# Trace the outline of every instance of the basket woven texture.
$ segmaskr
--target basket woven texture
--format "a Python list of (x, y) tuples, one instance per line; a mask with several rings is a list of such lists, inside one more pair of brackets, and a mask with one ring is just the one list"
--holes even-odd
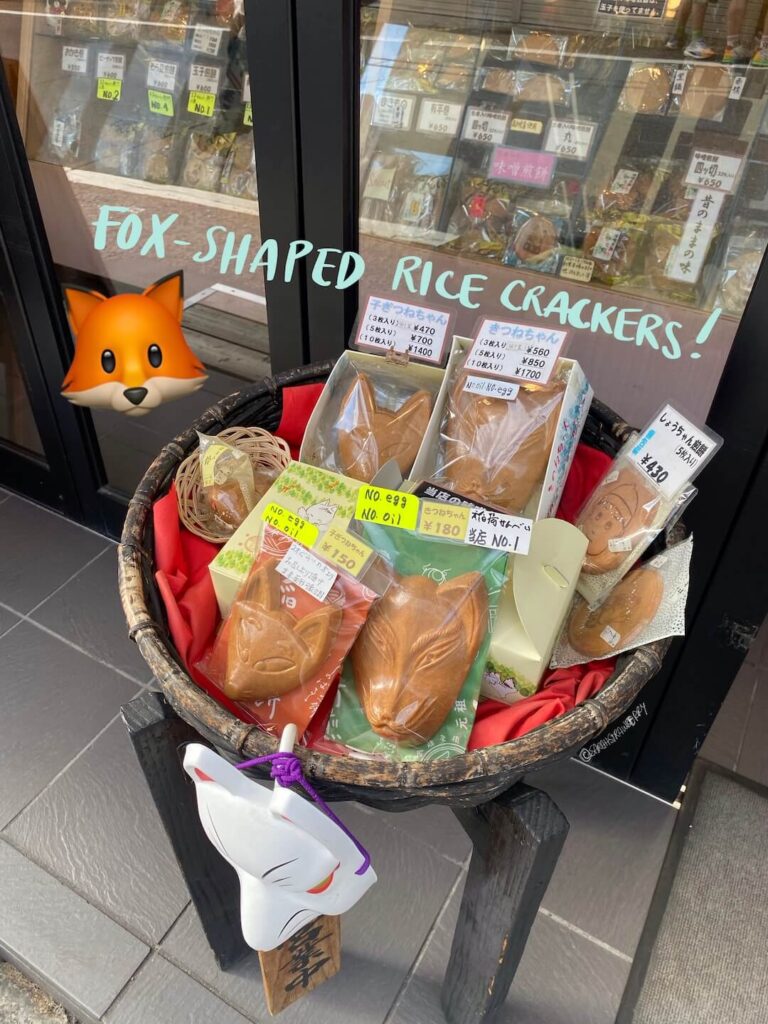
[[(180, 716), (229, 758), (247, 759), (276, 751), (277, 742), (252, 724), (242, 722), (201, 690), (188, 676), (170, 639), (154, 577), (152, 504), (168, 490), (180, 465), (197, 447), (197, 431), (215, 434), (229, 427), (247, 425), (274, 431), (280, 422), (283, 387), (325, 380), (333, 364), (329, 362), (299, 368), (260, 382), (213, 405), (190, 428), (164, 447), (147, 471), (130, 503), (119, 550), (119, 586), (129, 631), (172, 707)], [(431, 762), (379, 762), (352, 756), (335, 756), (298, 748), (306, 775), (327, 799), (354, 799), (386, 810), (402, 810), (434, 801), (469, 807), (490, 800), (519, 781), (524, 775), (577, 751), (629, 708), (646, 682), (657, 672), (670, 641), (662, 639), (621, 657), (614, 674), (598, 695), (552, 721), (515, 740), (449, 759)], [(632, 429), (603, 404), (593, 401), (583, 440), (614, 455)], [(264, 776), (266, 771), (253, 770), (253, 776)]]

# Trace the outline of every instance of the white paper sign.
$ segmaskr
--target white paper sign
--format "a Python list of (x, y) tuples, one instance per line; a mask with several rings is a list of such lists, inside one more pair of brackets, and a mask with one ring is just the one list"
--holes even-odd
[(705, 461), (712, 453), (716, 443), (706, 432), (699, 429), (689, 420), (667, 404), (644, 432), (631, 450), (629, 457), (635, 464), (658, 488), (667, 499), (672, 499), (698, 471)]
[(148, 88), (159, 90), (166, 92), (173, 92), (175, 87), (178, 65), (175, 63), (156, 60), (150, 60), (148, 66), (146, 83)]
[(216, 28), (200, 25), (195, 25), (192, 38), (191, 47), (192, 51), (201, 53), (211, 56), (216, 56), (219, 51), (223, 28)]
[(481, 107), (469, 106), (467, 110), (462, 133), (462, 138), (473, 141), (498, 145), (504, 143), (506, 136), (509, 114), (502, 111), (489, 110)]
[(123, 54), (111, 53), (98, 53), (97, 58), (97, 78), (123, 79), (125, 66), (125, 57)]
[(583, 282), (589, 282), (592, 277), (594, 269), (594, 260), (571, 255), (567, 255), (563, 257), (560, 269), (559, 276), (568, 280)]
[(465, 370), (483, 372), (509, 380), (545, 384), (550, 378), (568, 332), (503, 321), (484, 319), (474, 339), (473, 344), (465, 363)]
[(463, 390), (486, 397), (508, 400), (513, 400), (517, 397), (519, 390), (519, 385), (509, 382), (504, 382), (493, 378), (468, 375)]
[(682, 95), (687, 77), (688, 72), (684, 69), (680, 69), (675, 72), (672, 87), (672, 94), (676, 96)]
[(337, 572), (300, 545), (294, 542), (276, 567), (277, 571), (285, 578), (294, 583), (319, 601), (325, 601), (337, 577)]
[(245, 103), (251, 102), (250, 73), (245, 73), (244, 77), (242, 93), (242, 101)]
[(377, 96), (371, 122), (374, 126), (393, 129), (406, 130), (411, 127), (415, 110), (416, 97), (384, 92)]
[(591, 253), (594, 259), (607, 262), (612, 258), (619, 241), (622, 235), (622, 229), (604, 227), (601, 231)]
[(532, 520), (521, 517), (507, 515), (473, 506), (470, 510), (465, 543), (477, 546), (490, 548), (512, 554), (527, 555), (530, 545)]
[(579, 160), (585, 160), (588, 155), (596, 127), (595, 123), (552, 119), (550, 122), (544, 147), (545, 151), (555, 153), (559, 156)]
[(360, 320), (356, 342), (357, 347), (383, 351), (392, 349), (396, 352), (405, 353), (418, 360), (438, 364), (442, 363), (450, 317), (446, 312), (370, 295)]
[(218, 89), (220, 70), (218, 67), (200, 64), (192, 64), (189, 75), (189, 92), (197, 91), (208, 93), (216, 93)]
[(673, 280), (689, 283), (693, 283), (697, 281), (717, 224), (721, 207), (726, 193), (701, 188), (694, 199), (680, 242), (670, 252), (665, 269), (665, 276)]
[(421, 103), (417, 127), (419, 131), (447, 136), (455, 136), (459, 127), (464, 107), (462, 103), (453, 103), (424, 99)]
[(729, 95), (729, 99), (736, 100), (740, 98), (746, 82), (746, 76), (742, 75), (734, 77), (732, 86)]
[(52, 143), (55, 149), (60, 149), (63, 147), (66, 127), (66, 119), (61, 117), (56, 117), (53, 121), (51, 132)]
[(695, 149), (685, 179), (685, 183), (699, 189), (713, 189), (726, 193), (732, 193), (742, 164), (742, 158)]
[(620, 169), (615, 176), (611, 185), (610, 190), (611, 194), (619, 194), (623, 195), (628, 194), (638, 177), (638, 172), (628, 169)]
[(61, 67), (64, 71), (76, 73), (87, 73), (87, 65), (88, 51), (86, 47), (71, 46), (65, 45), (62, 49), (62, 54)]

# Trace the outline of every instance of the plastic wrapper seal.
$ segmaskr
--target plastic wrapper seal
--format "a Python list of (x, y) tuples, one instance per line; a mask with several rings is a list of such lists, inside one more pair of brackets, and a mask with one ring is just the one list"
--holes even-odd
[(567, 229), (567, 222), (559, 217), (547, 216), (532, 209), (525, 209), (518, 207), (513, 215), (508, 243), (502, 260), (506, 265), (534, 270), (545, 273), (556, 273), (560, 262), (561, 241)]
[(199, 458), (203, 496), (218, 527), (232, 534), (243, 523), (252, 509), (278, 476), (279, 469), (265, 466), (254, 467), (248, 454), (230, 442), (217, 436), (198, 433), (199, 443)]
[(590, 606), (579, 594), (575, 597), (566, 623), (556, 646), (551, 664), (553, 668), (582, 664), (586, 661), (611, 657), (664, 638), (685, 634), (685, 608), (688, 592), (690, 563), (693, 541), (690, 537), (686, 541), (669, 548), (630, 572), (598, 605)]
[[(261, 725), (266, 731), (279, 735), (286, 724), (294, 722), (301, 736), (334, 681), (369, 612), (377, 592), (347, 574), (339, 572), (286, 535), (267, 524), (262, 533), (260, 551), (219, 632), (209, 657), (197, 667), (229, 698), (238, 702), (243, 716)], [(311, 567), (317, 563), (335, 577), (323, 601), (280, 573), (279, 567), (292, 548), (304, 553)]]
[(490, 550), (426, 538), (409, 531), (365, 523), (362, 537), (391, 564), (392, 585), (374, 606), (345, 666), (325, 737), (367, 754), (399, 760), (436, 760), (464, 753), (474, 719), (495, 611), (506, 568), (506, 556)]

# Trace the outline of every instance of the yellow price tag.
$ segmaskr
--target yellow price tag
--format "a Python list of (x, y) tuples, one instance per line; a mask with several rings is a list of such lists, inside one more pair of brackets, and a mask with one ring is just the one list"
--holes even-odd
[(332, 525), (326, 532), (316, 548), (316, 552), (337, 567), (343, 570), (351, 576), (358, 577), (373, 553), (373, 549), (356, 537), (348, 532)]
[(262, 520), (309, 548), (313, 547), (317, 540), (319, 533), (318, 527), (276, 503), (272, 502), (267, 505), (262, 514)]
[(97, 80), (97, 98), (109, 101), (117, 101), (121, 98), (122, 84), (121, 79), (107, 78), (102, 77)]
[(421, 519), (417, 530), (421, 533), (433, 537), (444, 538), (463, 542), (469, 525), (470, 513), (469, 508), (465, 506), (428, 501), (422, 501)]
[(213, 117), (215, 109), (215, 94), (207, 92), (199, 91), (190, 91), (187, 109), (192, 113), (208, 117)]
[(368, 485), (360, 488), (357, 499), (355, 514), (355, 518), (369, 522), (415, 530), (418, 522), (420, 501), (417, 496), (403, 492)]
[(148, 100), (149, 108), (151, 112), (171, 117), (174, 113), (173, 98), (172, 94), (151, 89), (148, 89)]
[(248, 126), (253, 126), (252, 104), (249, 100), (245, 105), (243, 120), (243, 123)]

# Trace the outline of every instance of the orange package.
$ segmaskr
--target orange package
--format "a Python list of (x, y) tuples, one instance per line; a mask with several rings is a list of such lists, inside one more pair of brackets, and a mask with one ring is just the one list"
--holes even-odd
[[(274, 527), (265, 525), (257, 558), (215, 640), (211, 654), (198, 666), (225, 696), (236, 701), (246, 716), (269, 732), (279, 736), (286, 724), (293, 723), (302, 736), (338, 673), (378, 594), (357, 580), (341, 572)], [(307, 571), (303, 582), (316, 593), (311, 593), (296, 581), (296, 571), (288, 571), (288, 563), (300, 573)], [(323, 600), (316, 596), (330, 585)]]

